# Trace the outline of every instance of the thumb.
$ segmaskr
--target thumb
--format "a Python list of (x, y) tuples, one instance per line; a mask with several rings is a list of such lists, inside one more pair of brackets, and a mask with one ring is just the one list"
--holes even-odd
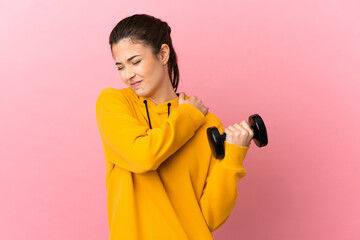
[(179, 96), (179, 100), (184, 100), (185, 95), (184, 92), (180, 92)]

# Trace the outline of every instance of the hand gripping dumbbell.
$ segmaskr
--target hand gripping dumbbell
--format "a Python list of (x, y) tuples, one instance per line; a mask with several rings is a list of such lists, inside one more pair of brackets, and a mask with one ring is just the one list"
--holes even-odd
[[(209, 127), (207, 130), (207, 135), (208, 139), (211, 149), (212, 153), (216, 159), (223, 159), (225, 155), (224, 142), (226, 138), (226, 134), (224, 131), (224, 133), (220, 135), (219, 131), (214, 125), (213, 127)], [(268, 144), (268, 140), (266, 128), (264, 123), (261, 117), (257, 114), (252, 114), (254, 115), (249, 116), (249, 122), (251, 129), (252, 130), (254, 134), (253, 139), (255, 143), (258, 147), (262, 147), (267, 145)]]

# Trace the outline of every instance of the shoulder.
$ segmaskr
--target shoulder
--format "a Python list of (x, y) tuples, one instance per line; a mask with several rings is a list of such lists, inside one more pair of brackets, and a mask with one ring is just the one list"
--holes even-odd
[(107, 87), (109, 88), (102, 89), (98, 95), (96, 102), (96, 107), (111, 107), (129, 105), (132, 100), (135, 99), (136, 95), (130, 88), (116, 89), (111, 87)]
[(107, 87), (109, 88), (102, 89), (99, 94), (98, 97), (108, 96), (119, 97), (134, 97), (135, 93), (129, 88), (116, 89), (111, 87)]
[(102, 100), (111, 100), (109, 99), (117, 100), (128, 101), (133, 99), (137, 96), (136, 95), (130, 88), (116, 89), (111, 87), (107, 87), (109, 88), (102, 89), (98, 95), (97, 100), (97, 101)]

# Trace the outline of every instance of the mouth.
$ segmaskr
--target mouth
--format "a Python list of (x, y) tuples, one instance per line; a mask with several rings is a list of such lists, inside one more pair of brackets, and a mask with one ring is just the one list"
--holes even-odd
[(139, 81), (132, 83), (131, 84), (132, 87), (136, 87), (139, 86), (142, 81), (141, 79), (140, 81)]

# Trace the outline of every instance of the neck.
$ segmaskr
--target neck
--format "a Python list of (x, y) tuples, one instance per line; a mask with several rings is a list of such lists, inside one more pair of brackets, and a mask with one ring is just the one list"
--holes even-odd
[(178, 97), (173, 89), (171, 91), (167, 91), (166, 94), (163, 94), (158, 97), (154, 96), (149, 96), (149, 100), (150, 99), (157, 105), (158, 105), (167, 101), (169, 101)]
[(147, 97), (150, 99), (157, 105), (158, 105), (167, 101), (173, 100), (174, 99), (178, 97), (176, 94), (170, 81), (170, 79), (168, 79), (163, 82), (164, 83), (165, 83), (164, 85), (157, 89), (159, 90), (155, 92), (155, 93)]

